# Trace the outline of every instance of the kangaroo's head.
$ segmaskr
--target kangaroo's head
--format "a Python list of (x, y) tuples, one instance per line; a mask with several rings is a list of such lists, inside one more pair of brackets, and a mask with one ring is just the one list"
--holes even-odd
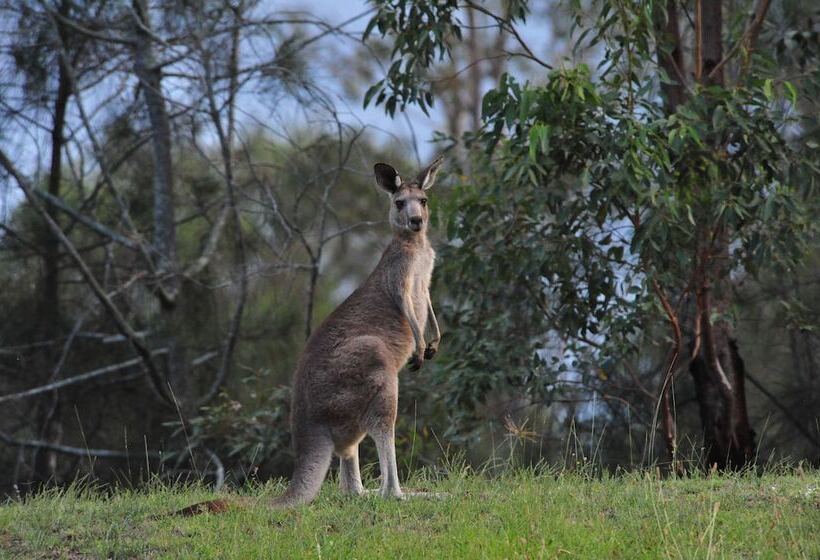
[(391, 226), (397, 231), (404, 231), (412, 233), (425, 233), (428, 223), (427, 190), (433, 186), (438, 171), (443, 161), (443, 156), (439, 156), (431, 165), (421, 171), (416, 178), (404, 182), (394, 167), (384, 163), (378, 163), (373, 167), (377, 184), (390, 194), (391, 204), (389, 219)]

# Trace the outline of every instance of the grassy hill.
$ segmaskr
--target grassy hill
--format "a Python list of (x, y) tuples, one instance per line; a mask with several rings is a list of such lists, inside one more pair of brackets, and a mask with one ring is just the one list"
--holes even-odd
[[(438, 499), (384, 500), (375, 496), (352, 498), (341, 495), (329, 480), (315, 503), (290, 511), (271, 511), (265, 507), (265, 500), (283, 490), (281, 484), (271, 484), (216, 494), (202, 488), (174, 488), (157, 484), (152, 490), (104, 492), (74, 489), (47, 492), (22, 502), (8, 502), (0, 507), (0, 557), (9, 558), (594, 558), (820, 558), (820, 474), (816, 471), (658, 480), (649, 473), (597, 477), (524, 471), (493, 478), (463, 471), (439, 477), (418, 476), (406, 486), (448, 494)], [(215, 496), (246, 503), (225, 513), (181, 517), (154, 517)]]

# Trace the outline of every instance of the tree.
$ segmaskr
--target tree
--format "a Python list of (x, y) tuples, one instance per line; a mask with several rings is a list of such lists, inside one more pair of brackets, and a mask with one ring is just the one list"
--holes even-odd
[[(745, 368), (733, 325), (737, 280), (771, 270), (795, 270), (816, 230), (810, 217), (817, 201), (816, 147), (792, 140), (791, 132), (801, 117), (797, 102), (812, 91), (812, 80), (790, 81), (776, 75), (769, 58), (754, 48), (770, 4), (765, 0), (739, 10), (749, 18), (724, 24), (725, 3), (695, 1), (691, 29), (679, 30), (687, 4), (603, 1), (592, 15), (576, 4), (578, 48), (601, 43), (606, 47), (595, 76), (585, 64), (550, 71), (543, 85), (523, 84), (507, 73), (484, 98), (479, 142), (484, 149), (481, 168), (461, 190), (449, 213), (449, 236), (454, 242), (442, 259), (451, 272), (447, 283), (460, 286), (450, 316), (457, 357), (450, 369), (466, 371), (461, 383), (451, 383), (451, 397), (462, 404), (481, 402), (489, 392), (510, 384), (524, 386), (537, 400), (554, 400), (556, 383), (573, 378), (607, 377), (605, 363), (648, 351), (647, 345), (667, 339), (670, 347), (659, 375), (656, 413), (673, 468), (681, 470), (673, 395), (674, 382), (684, 367), (690, 371), (700, 409), (705, 465), (737, 469), (755, 460), (756, 443), (746, 406)], [(412, 102), (427, 107), (433, 101), (422, 72), (449, 53), (464, 25), (456, 2), (420, 4), (401, 0), (378, 1), (369, 29), (394, 38), (393, 66), (368, 95), (390, 113)], [(495, 17), (500, 29), (514, 31), (527, 17), (529, 3), (515, 1)], [(547, 351), (550, 332), (564, 344), (557, 353)], [(483, 6), (469, 1), (465, 7), (481, 10)], [(666, 323), (665, 337), (659, 329), (659, 319)]]
[[(366, 249), (378, 243), (367, 232), (376, 225), (377, 191), (361, 191), (361, 180), (377, 156), (359, 123), (348, 123), (311, 72), (322, 38), (343, 36), (352, 19), (335, 26), (312, 14), (273, 11), (258, 2), (213, 1), (187, 4), (135, 0), (129, 3), (53, 2), (2, 4), (5, 27), (38, 29), (32, 49), (16, 48), (17, 35), (7, 33), (0, 56), (15, 93), (0, 98), (5, 128), (0, 157), (4, 192), (23, 193), (0, 231), (3, 285), (15, 286), (0, 296), (6, 321), (0, 331), (0, 465), (12, 484), (32, 479), (33, 454), (48, 458), (50, 467), (37, 477), (59, 482), (89, 471), (107, 472), (100, 464), (81, 462), (92, 456), (116, 463), (145, 454), (145, 461), (174, 477), (181, 470), (223, 478), (237, 439), (257, 429), (259, 417), (281, 419), (264, 433), (274, 434), (268, 447), (286, 434), (285, 383), (306, 334), (337, 297), (328, 280), (356, 283), (363, 271), (329, 264), (327, 258), (353, 242)], [(27, 312), (39, 264), (58, 273), (54, 282), (37, 283), (36, 298), (45, 300), (43, 284), (60, 305), (42, 304)], [(226, 395), (239, 395), (273, 409), (243, 423)], [(49, 337), (38, 331), (41, 322), (58, 311), (61, 317)], [(39, 147), (52, 156), (50, 177), (40, 171)], [(259, 457), (253, 446), (246, 456), (260, 461), (281, 453), (280, 448)], [(231, 410), (224, 418), (237, 429), (230, 434), (216, 411)], [(199, 430), (220, 423), (222, 438)], [(127, 451), (135, 439), (143, 442), (138, 451)], [(30, 155), (18, 157), (15, 142)], [(255, 431), (245, 444), (259, 444)]]

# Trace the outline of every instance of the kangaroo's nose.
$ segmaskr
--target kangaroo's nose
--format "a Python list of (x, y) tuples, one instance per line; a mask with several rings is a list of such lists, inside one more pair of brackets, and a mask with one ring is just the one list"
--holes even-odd
[(422, 217), (418, 216), (414, 216), (409, 219), (411, 225), (417, 226), (421, 225), (423, 220)]

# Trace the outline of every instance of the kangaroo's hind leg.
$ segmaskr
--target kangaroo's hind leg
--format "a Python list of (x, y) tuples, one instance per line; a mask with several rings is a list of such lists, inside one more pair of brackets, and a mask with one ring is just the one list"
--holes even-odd
[(394, 497), (399, 498), (403, 497), (403, 493), (400, 487), (398, 475), (395, 448), (394, 428), (391, 426), (388, 428), (375, 430), (370, 434), (376, 444), (379, 458), (381, 477), (381, 486), (379, 491), (382, 497)]
[(384, 497), (403, 497), (399, 482), (395, 449), (395, 425), (398, 402), (398, 375), (385, 372), (382, 378), (383, 384), (371, 402), (365, 417), (365, 425), (368, 434), (375, 442), (379, 459), (381, 476), (381, 483), (380, 494)]
[(339, 479), (342, 492), (355, 495), (360, 495), (364, 493), (359, 466), (358, 444), (348, 449), (344, 454), (340, 454), (340, 466)]

